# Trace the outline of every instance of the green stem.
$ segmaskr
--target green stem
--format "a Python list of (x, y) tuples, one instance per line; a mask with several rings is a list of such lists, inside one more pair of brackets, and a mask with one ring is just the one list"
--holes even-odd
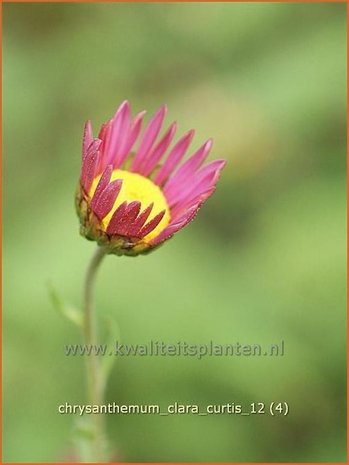
[[(97, 343), (97, 330), (96, 319), (93, 304), (94, 286), (97, 271), (102, 260), (107, 253), (106, 249), (98, 246), (91, 260), (86, 273), (84, 288), (84, 320), (83, 331), (84, 343), (89, 347), (94, 347)], [(105, 384), (100, 361), (96, 355), (92, 353), (86, 356), (87, 379), (88, 395), (88, 404), (101, 406), (104, 402), (104, 396)], [(108, 461), (107, 452), (107, 444), (105, 432), (104, 418), (102, 414), (91, 414), (92, 423), (91, 428), (91, 436), (89, 458), (89, 462), (104, 462)]]

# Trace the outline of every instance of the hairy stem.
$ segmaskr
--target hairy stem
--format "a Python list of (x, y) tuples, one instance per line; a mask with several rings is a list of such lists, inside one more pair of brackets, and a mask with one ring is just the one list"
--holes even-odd
[[(83, 331), (84, 343), (89, 347), (94, 347), (97, 343), (97, 329), (96, 318), (93, 306), (94, 285), (97, 271), (102, 260), (107, 253), (106, 249), (98, 246), (88, 266), (85, 279), (84, 290), (84, 318)], [(105, 384), (100, 361), (96, 355), (92, 351), (91, 354), (86, 356), (87, 379), (88, 395), (88, 403), (92, 405), (100, 405), (104, 403), (104, 396)], [(89, 461), (98, 462), (108, 461), (108, 455), (103, 414), (91, 414), (92, 421), (90, 434), (89, 449)]]

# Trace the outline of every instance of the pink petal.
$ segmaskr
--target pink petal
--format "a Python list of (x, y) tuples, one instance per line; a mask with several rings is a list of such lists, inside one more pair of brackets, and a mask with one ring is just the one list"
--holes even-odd
[(131, 128), (131, 113), (129, 104), (127, 103), (125, 110), (123, 119), (121, 123), (120, 134), (115, 146), (114, 165), (115, 169), (119, 168), (122, 157), (122, 148), (127, 141)]
[(145, 160), (143, 165), (141, 167), (141, 174), (144, 176), (148, 176), (153, 170), (169, 146), (175, 134), (177, 126), (175, 121), (169, 128), (163, 137), (158, 143), (152, 150), (149, 155)]
[(176, 194), (171, 197), (171, 200), (167, 199), (170, 207), (172, 210), (174, 206), (189, 202), (192, 197), (199, 195), (201, 191), (205, 191), (207, 189), (211, 187), (215, 184), (214, 181), (216, 175), (215, 171), (204, 176), (198, 176), (193, 178), (191, 183), (187, 183), (186, 187), (177, 191)]
[(216, 186), (214, 185), (207, 188), (207, 189), (196, 195), (192, 195), (190, 198), (187, 198), (182, 202), (176, 205), (171, 211), (171, 216), (175, 219), (181, 216), (186, 211), (194, 206), (198, 204), (202, 204), (212, 195), (215, 190)]
[(136, 155), (133, 160), (131, 168), (132, 172), (138, 171), (139, 167), (143, 160), (143, 159), (151, 148), (160, 131), (163, 121), (167, 111), (167, 106), (162, 106), (158, 111), (152, 118), (148, 124), (145, 130), (140, 146)]
[(181, 217), (176, 220), (171, 221), (169, 225), (152, 241), (152, 245), (156, 245), (168, 239), (174, 234), (178, 231), (186, 226), (189, 222), (193, 220), (198, 211), (201, 205), (199, 204), (193, 206), (182, 215)]
[(94, 139), (90, 145), (88, 149), (85, 157), (83, 161), (81, 173), (81, 184), (87, 194), (92, 184), (95, 175), (99, 160), (99, 152), (98, 150), (102, 142), (98, 139)]
[(102, 125), (99, 132), (98, 138), (102, 140), (103, 141), (104, 141), (106, 133), (107, 127), (109, 124), (110, 126), (110, 121), (107, 122), (102, 124)]
[(139, 201), (133, 201), (129, 203), (125, 216), (127, 220), (128, 223), (133, 223), (134, 221), (137, 217), (140, 211), (141, 207), (141, 202)]
[(140, 230), (139, 235), (141, 238), (144, 237), (156, 228), (164, 216), (165, 214), (165, 210), (163, 210), (158, 214), (151, 220)]
[(129, 204), (128, 204), (124, 213), (122, 217), (119, 221), (113, 232), (113, 234), (128, 236), (129, 234), (129, 230), (133, 222), (137, 216), (139, 212), (141, 207), (141, 203), (138, 201), (134, 201)]
[(111, 131), (112, 125), (112, 120), (107, 121), (109, 122), (103, 124), (101, 128), (99, 133), (99, 137), (102, 141), (102, 143), (100, 149), (101, 154), (98, 169), (98, 174), (99, 174), (104, 170), (107, 165), (107, 161), (106, 159), (108, 142)]
[(108, 185), (110, 181), (111, 176), (113, 169), (112, 165), (108, 165), (105, 169), (99, 181), (95, 191), (91, 202), (91, 207), (93, 211), (95, 207), (98, 200), (100, 196), (104, 190)]
[(179, 183), (176, 189), (173, 189), (171, 194), (166, 196), (168, 203), (171, 208), (175, 205), (184, 201), (184, 202), (194, 195), (199, 195), (201, 191), (208, 189), (216, 184), (221, 171), (225, 164), (225, 160), (217, 160), (210, 163), (197, 172), (195, 174), (191, 179), (188, 179), (186, 183)]
[(160, 170), (155, 178), (155, 184), (161, 185), (168, 177), (183, 157), (190, 144), (195, 132), (193, 129), (184, 136), (179, 140), (170, 153), (164, 164)]
[(176, 189), (178, 185), (182, 183), (186, 179), (193, 175), (203, 162), (209, 153), (213, 143), (212, 139), (210, 139), (198, 149), (178, 170), (173, 177), (171, 177), (164, 187), (164, 194), (167, 196), (171, 196), (173, 189)]
[(119, 180), (115, 180), (108, 185), (100, 195), (93, 209), (94, 212), (99, 219), (103, 219), (110, 212), (121, 189), (122, 185), (122, 180), (118, 179)]
[(107, 230), (107, 234), (113, 235), (117, 229), (119, 224), (122, 219), (124, 214), (125, 214), (127, 206), (127, 201), (124, 201), (115, 211), (108, 225)]
[(220, 173), (224, 167), (226, 163), (226, 161), (222, 159), (218, 159), (209, 163), (200, 169), (197, 173), (199, 175), (203, 176), (209, 173), (216, 172), (216, 173)]
[(143, 119), (146, 112), (142, 111), (135, 117), (134, 121), (130, 127), (127, 136), (119, 150), (119, 152), (116, 158), (115, 162), (120, 168), (129, 154), (140, 132), (142, 124)]
[(129, 121), (130, 115), (130, 109), (128, 101), (124, 101), (119, 107), (114, 116), (112, 122), (111, 131), (107, 140), (106, 157), (105, 163), (109, 164), (110, 163), (114, 164), (115, 157), (117, 152), (117, 150), (125, 135), (125, 130)]
[(84, 129), (83, 142), (83, 149), (82, 153), (83, 159), (84, 159), (87, 153), (87, 151), (90, 145), (93, 140), (93, 137), (91, 123), (88, 119), (88, 121), (86, 121)]
[(136, 237), (141, 229), (148, 218), (150, 214), (154, 204), (152, 202), (147, 208), (140, 213), (138, 217), (130, 227), (129, 232), (130, 237), (134, 236)]

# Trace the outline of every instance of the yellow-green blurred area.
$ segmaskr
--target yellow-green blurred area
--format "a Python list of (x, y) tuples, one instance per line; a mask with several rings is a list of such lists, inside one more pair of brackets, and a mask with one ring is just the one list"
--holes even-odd
[(84, 359), (64, 355), (64, 344), (81, 342), (79, 332), (52, 309), (46, 284), (50, 282), (64, 300), (80, 307), (83, 277), (96, 245), (80, 237), (73, 201), (80, 168), (83, 123), (90, 118), (96, 135), (101, 123), (111, 117), (122, 99), (130, 100), (134, 113), (146, 109), (150, 115), (164, 102), (170, 106), (166, 122), (179, 121), (178, 137), (191, 127), (197, 129), (191, 153), (209, 137), (215, 139), (210, 159), (225, 158), (228, 162), (217, 189), (193, 223), (153, 254), (136, 258), (107, 256), (98, 276), (95, 304), (100, 321), (110, 315), (119, 322), (124, 343), (164, 342), (270, 344), (285, 340), (284, 357), (126, 357), (117, 359), (107, 391), (107, 401), (122, 404), (214, 404), (286, 401), (290, 407), (289, 416), (189, 415), (108, 415), (108, 432), (119, 461), (223, 461), (345, 461), (345, 77), (346, 29), (344, 4), (281, 3), (87, 4), (6, 4), (4, 12), (4, 462), (69, 461), (74, 417), (57, 413), (59, 403), (85, 403)]

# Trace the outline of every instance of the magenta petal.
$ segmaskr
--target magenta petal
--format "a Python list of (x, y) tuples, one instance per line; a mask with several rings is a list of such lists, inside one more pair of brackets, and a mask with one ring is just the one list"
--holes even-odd
[(87, 154), (88, 149), (90, 145), (93, 140), (93, 136), (92, 131), (91, 122), (88, 120), (85, 124), (83, 139), (83, 145), (82, 158), (84, 159)]
[(131, 111), (128, 102), (126, 102), (124, 109), (122, 113), (119, 131), (119, 135), (116, 141), (114, 151), (114, 167), (115, 169), (119, 168), (122, 157), (122, 148), (125, 144), (128, 138), (129, 133), (131, 128)]
[(208, 187), (197, 195), (193, 195), (187, 198), (180, 203), (178, 203), (175, 207), (171, 209), (171, 214), (174, 219), (176, 219), (183, 215), (187, 210), (191, 209), (194, 205), (203, 204), (212, 194), (215, 190), (216, 186), (215, 185)]
[(192, 221), (200, 208), (200, 204), (198, 204), (193, 206), (177, 219), (170, 222), (170, 224), (152, 241), (152, 245), (157, 245), (164, 241), (168, 239), (175, 233), (187, 225), (191, 221)]
[(199, 175), (203, 177), (204, 176), (209, 173), (213, 173), (214, 172), (218, 174), (219, 174), (224, 167), (226, 163), (226, 161), (222, 159), (218, 159), (211, 162), (200, 169), (197, 173)]
[(142, 204), (138, 201), (134, 201), (127, 205), (124, 213), (122, 217), (114, 229), (113, 235), (114, 234), (125, 236), (129, 236), (129, 230), (133, 222), (137, 216), (139, 212)]
[(146, 112), (144, 111), (138, 114), (135, 118), (132, 124), (129, 125), (129, 129), (126, 137), (120, 147), (116, 158), (115, 163), (119, 167), (121, 167), (125, 161), (138, 137), (140, 132), (144, 116)]
[(203, 191), (215, 185), (217, 181), (221, 171), (225, 164), (225, 160), (216, 160), (205, 166), (200, 171), (196, 172), (192, 179), (188, 179), (184, 186), (180, 182), (172, 191), (170, 195), (167, 193), (166, 197), (171, 208), (175, 205), (180, 203), (185, 202), (195, 195), (199, 195), (201, 191)]
[(94, 212), (99, 219), (103, 219), (111, 210), (120, 191), (122, 186), (122, 180), (118, 179), (110, 183), (104, 190), (100, 195), (93, 209)]
[(122, 139), (122, 133), (128, 121), (130, 113), (130, 108), (128, 102), (124, 101), (119, 107), (112, 120), (112, 124), (110, 134), (107, 141), (106, 158), (105, 163), (110, 164), (108, 163), (114, 164), (114, 162), (118, 147), (120, 146), (120, 139)]
[(138, 236), (138, 234), (140, 230), (141, 229), (148, 218), (150, 214), (154, 204), (152, 202), (147, 208), (140, 213), (138, 217), (133, 223), (130, 227), (129, 232), (130, 237), (134, 236)]
[(151, 220), (140, 230), (139, 235), (141, 238), (145, 236), (155, 229), (158, 225), (164, 216), (165, 214), (165, 210), (163, 210), (158, 214)]
[(203, 175), (205, 176), (198, 176), (193, 178), (191, 183), (189, 183), (183, 188), (178, 190), (168, 201), (171, 208), (175, 205), (179, 204), (182, 202), (188, 202), (193, 195), (199, 195), (200, 191), (208, 188), (214, 185), (214, 180), (217, 172), (214, 172)]
[(92, 152), (86, 156), (82, 170), (81, 183), (86, 193), (88, 193), (93, 181), (97, 166), (99, 159), (99, 153), (97, 150), (96, 152)]
[(177, 230), (182, 227), (189, 222), (197, 211), (200, 206), (199, 202), (198, 204), (193, 205), (184, 212), (179, 216), (178, 217), (173, 219), (170, 223), (166, 229), (171, 229), (171, 230), (175, 229)]
[(109, 183), (113, 169), (112, 165), (108, 165), (105, 169), (99, 181), (92, 198), (91, 205), (93, 211), (99, 198), (103, 191), (105, 190)]
[(106, 131), (107, 127), (110, 122), (108, 121), (107, 123), (103, 123), (100, 129), (98, 136), (98, 138), (102, 140), (103, 141), (104, 141), (106, 133)]
[(162, 106), (158, 111), (152, 118), (148, 124), (146, 128), (139, 148), (136, 155), (133, 160), (131, 168), (131, 171), (138, 171), (143, 159), (151, 148), (160, 131), (167, 110), (167, 106)]
[(149, 155), (146, 159), (141, 167), (141, 175), (147, 176), (151, 173), (169, 146), (175, 134), (177, 126), (175, 121), (169, 128), (165, 134), (155, 147), (154, 147)]
[(98, 150), (102, 142), (98, 139), (94, 139), (90, 145), (88, 149), (85, 157), (83, 161), (81, 175), (81, 184), (87, 194), (93, 181), (95, 175), (99, 160), (99, 152)]
[(191, 130), (180, 139), (171, 151), (163, 166), (159, 171), (156, 177), (154, 182), (160, 186), (170, 175), (180, 161), (183, 157), (190, 144), (195, 132), (195, 131)]
[(109, 120), (107, 123), (103, 124), (101, 128), (99, 133), (99, 137), (102, 141), (102, 143), (100, 149), (101, 154), (98, 169), (98, 174), (99, 174), (104, 170), (107, 165), (107, 159), (108, 139), (109, 141), (112, 125), (112, 120)]
[(198, 149), (178, 170), (173, 177), (171, 177), (164, 187), (164, 191), (165, 195), (171, 196), (173, 189), (175, 189), (188, 178), (193, 175), (203, 162), (209, 153), (213, 143), (212, 139), (210, 139)]
[(111, 235), (116, 234), (117, 228), (125, 213), (127, 208), (127, 201), (124, 201), (115, 211), (108, 225), (106, 233)]
[(137, 201), (133, 201), (129, 203), (127, 210), (125, 214), (125, 217), (127, 221), (127, 223), (133, 223), (134, 221), (137, 217), (140, 211), (141, 207), (141, 202)]
[(101, 125), (98, 137), (102, 142), (101, 148), (101, 152), (104, 153), (106, 146), (106, 140), (110, 132), (111, 124), (111, 120)]

